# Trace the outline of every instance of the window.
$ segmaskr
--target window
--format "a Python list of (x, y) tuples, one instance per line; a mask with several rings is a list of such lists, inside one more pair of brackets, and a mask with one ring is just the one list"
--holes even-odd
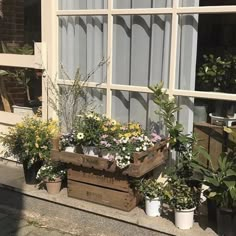
[[(155, 84), (162, 80), (170, 95), (180, 96), (180, 102), (184, 107), (178, 117), (190, 131), (193, 122), (194, 106), (194, 100), (207, 98), (214, 99), (232, 100), (236, 101), (236, 96), (232, 93), (225, 94), (218, 91), (206, 92), (197, 88), (197, 66), (201, 62), (199, 58), (209, 47), (209, 42), (204, 36), (208, 26), (212, 32), (205, 36), (216, 40), (212, 45), (217, 52), (223, 45), (228, 44), (233, 52), (235, 37), (233, 22), (236, 15), (236, 1), (230, 0), (221, 1), (177, 0), (148, 1), (138, 0), (109, 0), (105, 1), (87, 1), (87, 5), (82, 1), (60, 1), (59, 8), (57, 14), (59, 21), (59, 50), (59, 62), (65, 64), (71, 76), (75, 71), (76, 67), (81, 67), (81, 71), (86, 74), (103, 58), (107, 58), (108, 62), (88, 83), (88, 87), (106, 90), (106, 112), (108, 116), (119, 117), (121, 121), (134, 120), (141, 120), (144, 126), (149, 126), (156, 117), (149, 118), (154, 106), (150, 104), (150, 98), (148, 86)], [(220, 38), (218, 31), (213, 29), (219, 29), (221, 33)], [(214, 44), (218, 45), (218, 50)], [(211, 22), (215, 24), (210, 26)]]

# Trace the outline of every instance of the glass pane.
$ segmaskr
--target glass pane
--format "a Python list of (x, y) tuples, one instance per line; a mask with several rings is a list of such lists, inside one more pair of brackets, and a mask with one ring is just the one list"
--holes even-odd
[[(179, 0), (179, 6), (184, 7), (188, 7), (199, 6), (199, 0), (190, 0), (192, 1), (186, 0)], [(206, 0), (202, 0), (204, 1)]]
[(158, 8), (171, 7), (172, 5), (172, 0), (137, 0), (113, 0), (114, 8), (122, 9), (129, 8)]
[(118, 84), (141, 86), (146, 86), (155, 84), (162, 80), (165, 82), (166, 87), (168, 83), (169, 70), (170, 48), (171, 22), (171, 15), (141, 15), (133, 16), (114, 16), (113, 57), (113, 83)]
[(32, 69), (24, 68), (18, 68), (0, 67), (1, 78), (0, 81), (0, 110), (8, 112), (13, 112), (22, 115), (31, 115), (35, 113), (41, 105), (42, 101), (42, 89), (41, 84), (42, 82), (41, 77), (42, 73), (40, 71), (36, 71)]
[(159, 133), (163, 126), (162, 122), (155, 112), (158, 108), (156, 104), (154, 104), (152, 100), (151, 95), (144, 93), (133, 92), (119, 91), (113, 91), (112, 96), (112, 117), (117, 120), (121, 122), (125, 122), (134, 121), (140, 123), (144, 129), (150, 130), (154, 130)]
[(200, 0), (200, 6), (214, 6), (229, 5), (236, 5), (236, 0), (223, 0), (219, 1), (211, 0)]
[(101, 89), (88, 88), (84, 88), (82, 93), (78, 96), (78, 91), (76, 91), (74, 86), (62, 85), (60, 85), (59, 107), (58, 112), (60, 119), (63, 132), (68, 132), (72, 129), (73, 125), (74, 122), (77, 116), (83, 112), (90, 111), (96, 111), (97, 113), (104, 114), (106, 110), (106, 104), (105, 106), (106, 98), (106, 91)]
[(68, 75), (68, 78), (74, 79), (78, 68), (84, 79), (89, 77), (89, 81), (94, 81), (100, 83), (106, 81), (106, 64), (103, 62), (106, 61), (107, 41), (107, 17), (99, 16), (83, 16), (79, 17), (73, 16), (68, 16), (64, 17), (59, 17), (59, 25), (60, 29), (59, 34), (59, 61)]
[(17, 4), (13, 1), (3, 1), (2, 6), (2, 19), (0, 16), (0, 42), (1, 40), (0, 49), (0, 53), (28, 54), (33, 54), (34, 52), (33, 50), (34, 42), (41, 42), (41, 0), (36, 0), (32, 1), (28, 0), (23, 1), (21, 0)]
[(211, 14), (189, 15), (180, 15), (179, 29), (179, 33), (178, 56), (177, 61), (179, 64), (177, 74), (177, 79), (176, 88), (188, 90), (221, 92), (226, 93), (235, 93), (236, 89), (236, 30), (232, 22), (236, 22), (236, 14)]
[(103, 9), (107, 8), (107, 0), (59, 0), (59, 9), (62, 10), (73, 10), (90, 9)]

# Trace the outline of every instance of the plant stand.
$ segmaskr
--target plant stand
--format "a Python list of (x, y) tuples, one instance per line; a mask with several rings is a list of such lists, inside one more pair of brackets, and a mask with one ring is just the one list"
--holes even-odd
[(68, 163), (69, 169), (67, 173), (68, 185), (68, 196), (75, 198), (94, 202), (127, 211), (132, 210), (139, 202), (140, 198), (133, 190), (130, 186), (132, 179), (141, 177), (151, 171), (155, 168), (165, 163), (167, 156), (166, 154), (167, 150), (165, 141), (158, 144), (144, 152), (140, 153), (134, 153), (133, 158), (134, 162), (124, 169), (120, 169), (117, 167), (115, 162), (99, 157), (90, 156), (82, 154), (65, 152), (60, 152), (54, 149), (51, 153), (52, 160)]

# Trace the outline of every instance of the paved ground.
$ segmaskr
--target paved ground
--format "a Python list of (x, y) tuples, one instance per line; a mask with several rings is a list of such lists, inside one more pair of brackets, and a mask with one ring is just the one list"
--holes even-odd
[(0, 236), (51, 236), (69, 236), (72, 234), (65, 233), (55, 229), (51, 229), (37, 223), (38, 222), (22, 219), (18, 219), (15, 217), (4, 212), (5, 213), (0, 213)]

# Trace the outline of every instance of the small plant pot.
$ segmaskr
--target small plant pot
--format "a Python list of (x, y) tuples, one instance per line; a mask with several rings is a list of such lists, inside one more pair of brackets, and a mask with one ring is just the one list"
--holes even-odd
[(47, 179), (44, 181), (46, 185), (47, 191), (50, 194), (57, 194), (59, 193), (61, 189), (62, 180), (61, 178), (57, 178), (53, 181), (50, 181)]
[(145, 197), (145, 211), (148, 216), (157, 217), (155, 216), (160, 216), (161, 214), (161, 202), (159, 198), (155, 198), (151, 200), (151, 199), (146, 196)]
[(67, 146), (69, 147), (65, 147), (65, 152), (69, 152), (74, 153), (75, 151), (75, 147), (73, 146)]
[(194, 220), (194, 210), (197, 208), (195, 207), (191, 209), (189, 209), (179, 210), (175, 209), (175, 226), (180, 229), (188, 229), (192, 228)]
[(24, 161), (23, 164), (24, 175), (26, 184), (30, 185), (34, 185), (40, 182), (36, 179), (36, 178), (38, 170), (41, 168), (42, 164), (42, 162), (40, 161), (33, 163), (28, 169), (28, 162), (26, 161)]
[(86, 155), (98, 157), (99, 151), (100, 150), (96, 147), (94, 146), (82, 146), (83, 153)]

